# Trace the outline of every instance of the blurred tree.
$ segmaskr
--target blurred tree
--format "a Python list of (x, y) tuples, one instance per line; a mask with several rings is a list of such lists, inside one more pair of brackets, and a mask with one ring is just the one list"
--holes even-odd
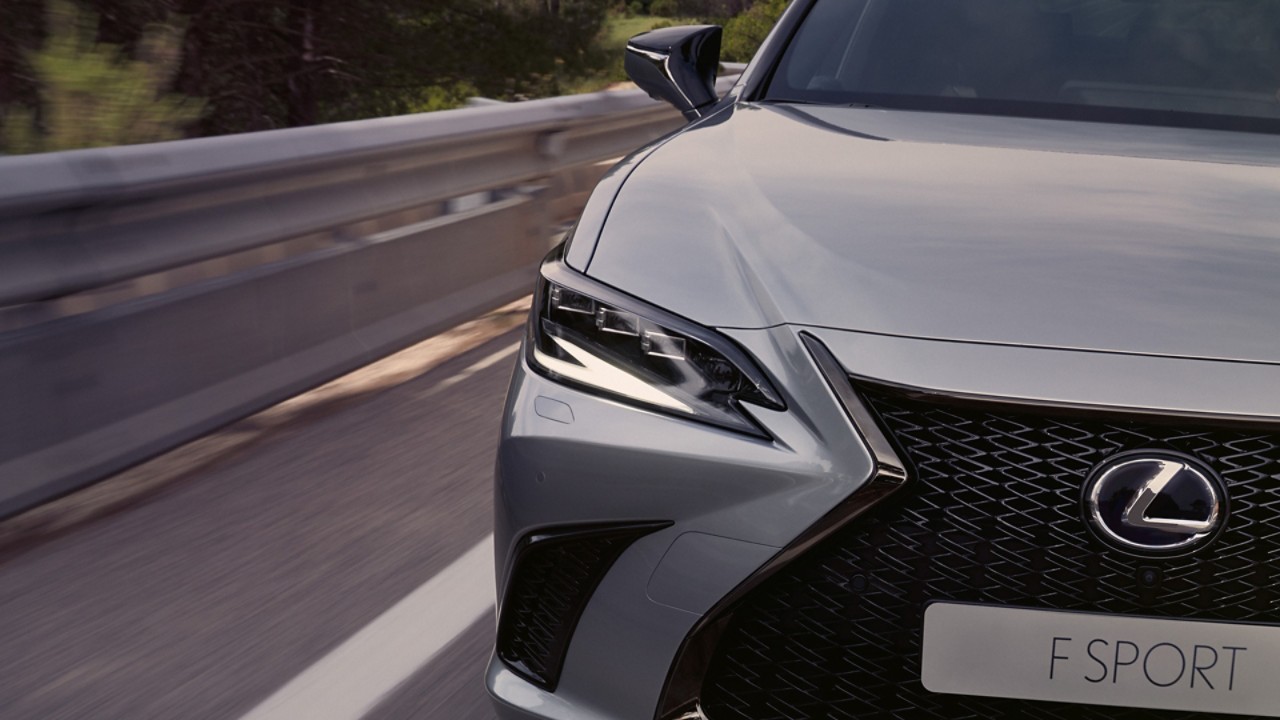
[[(136, 73), (136, 61), (150, 62), (149, 27), (173, 15), (185, 18), (176, 71), (169, 89), (184, 96), (205, 98), (205, 112), (187, 128), (190, 135), (213, 135), (379, 116), (461, 105), (469, 94), (511, 99), (552, 95), (576, 86), (574, 79), (608, 67), (610, 60), (597, 41), (614, 0), (56, 0), (89, 10), (80, 45), (92, 38), (102, 45), (96, 50), (81, 48), (79, 61), (50, 67), (85, 75), (92, 56), (96, 73), (116, 65)], [(0, 0), (0, 122), (10, 126), (4, 114), (24, 113), (22, 123), (42, 122), (58, 91), (79, 80), (44, 77), (38, 86), (30, 60), (44, 43), (44, 12), (55, 0)], [(57, 102), (81, 98), (63, 93)]]
[(751, 5), (750, 0), (677, 0), (677, 15), (684, 17), (694, 17), (706, 20), (721, 20), (735, 16), (741, 13)]
[(34, 69), (30, 66), (29, 54), (37, 51), (44, 41), (44, 23), (43, 0), (3, 0), (0, 4), (0, 133), (6, 125), (6, 117), (21, 109), (32, 111), (38, 107), (38, 88)]
[(148, 142), (181, 138), (185, 127), (200, 115), (202, 102), (167, 92), (178, 60), (179, 33), (173, 27), (153, 26), (144, 29), (135, 46), (135, 59), (128, 58), (117, 45), (96, 41), (98, 28), (95, 16), (63, 0), (51, 1), (47, 14), (48, 37), (42, 49), (27, 56), (39, 90), (39, 111), (20, 107), (8, 109), (0, 146), (6, 152), (36, 152)]
[(171, 17), (175, 8), (174, 3), (169, 0), (80, 0), (81, 5), (93, 12), (97, 19), (97, 40), (120, 46), (131, 58), (136, 52), (143, 37), (151, 26), (164, 23)]
[(421, 106), (422, 97), (461, 99), (463, 89), (505, 99), (555, 94), (565, 76), (605, 62), (593, 48), (611, 0), (254, 0), (178, 0), (191, 19), (184, 48), (184, 60), (177, 87), (183, 92), (210, 97), (211, 109), (200, 127), (203, 135), (404, 113)]
[(650, 6), (651, 15), (663, 17), (672, 17), (678, 14), (680, 10), (677, 0), (653, 0)]
[(737, 16), (730, 19), (725, 25), (725, 33), (722, 49), (722, 59), (731, 62), (745, 62), (749, 61), (778, 20), (787, 6), (789, 0), (759, 0), (748, 9)]

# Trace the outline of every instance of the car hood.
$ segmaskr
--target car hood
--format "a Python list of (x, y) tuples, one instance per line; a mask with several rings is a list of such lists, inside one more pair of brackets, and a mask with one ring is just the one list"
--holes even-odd
[(704, 324), (717, 327), (757, 328), (787, 323), (923, 338), (1280, 363), (1280, 137), (1255, 134), (844, 108), (741, 104), (671, 138), (636, 167), (615, 200), (588, 266), (589, 275)]

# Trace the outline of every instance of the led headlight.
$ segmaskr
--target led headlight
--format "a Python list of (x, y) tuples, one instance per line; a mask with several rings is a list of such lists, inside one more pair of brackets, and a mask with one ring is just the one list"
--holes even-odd
[(757, 366), (732, 342), (707, 329), (640, 302), (568, 269), (555, 255), (544, 264), (528, 341), (528, 359), (534, 369), (559, 381), (597, 391), (634, 404), (752, 434), (764, 434), (739, 406), (743, 401), (773, 409), (783, 409), (782, 400)]

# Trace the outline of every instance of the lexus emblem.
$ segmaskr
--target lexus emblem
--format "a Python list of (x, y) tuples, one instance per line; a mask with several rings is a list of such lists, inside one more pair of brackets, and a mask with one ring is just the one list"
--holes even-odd
[(1086, 482), (1084, 498), (1085, 514), (1090, 524), (1101, 539), (1121, 549), (1148, 554), (1164, 554), (1189, 550), (1210, 540), (1224, 524), (1227, 511), (1226, 495), (1221, 481), (1211, 470), (1193, 458), (1174, 453), (1137, 451), (1114, 456), (1093, 471)]

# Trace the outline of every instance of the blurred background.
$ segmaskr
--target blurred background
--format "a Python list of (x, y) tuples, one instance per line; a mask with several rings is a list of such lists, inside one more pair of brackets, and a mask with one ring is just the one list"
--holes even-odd
[(12, 154), (127, 144), (292, 127), (461, 107), (469, 96), (516, 100), (595, 91), (623, 81), (621, 51), (627, 37), (659, 26), (702, 22), (726, 25), (724, 60), (746, 62), (784, 7), (785, 0), (481, 0), (5, 0), (0, 5), (0, 152)]
[[(785, 7), (780, 0), (0, 0), (0, 720), (493, 720), (483, 681), (494, 633), (493, 464), (504, 399), (540, 259), (562, 239), (596, 184), (623, 155), (683, 125), (680, 113), (625, 83), (621, 52), (629, 35), (689, 21), (724, 24), (726, 61), (746, 61)], [(742, 69), (725, 67), (722, 93)]]

